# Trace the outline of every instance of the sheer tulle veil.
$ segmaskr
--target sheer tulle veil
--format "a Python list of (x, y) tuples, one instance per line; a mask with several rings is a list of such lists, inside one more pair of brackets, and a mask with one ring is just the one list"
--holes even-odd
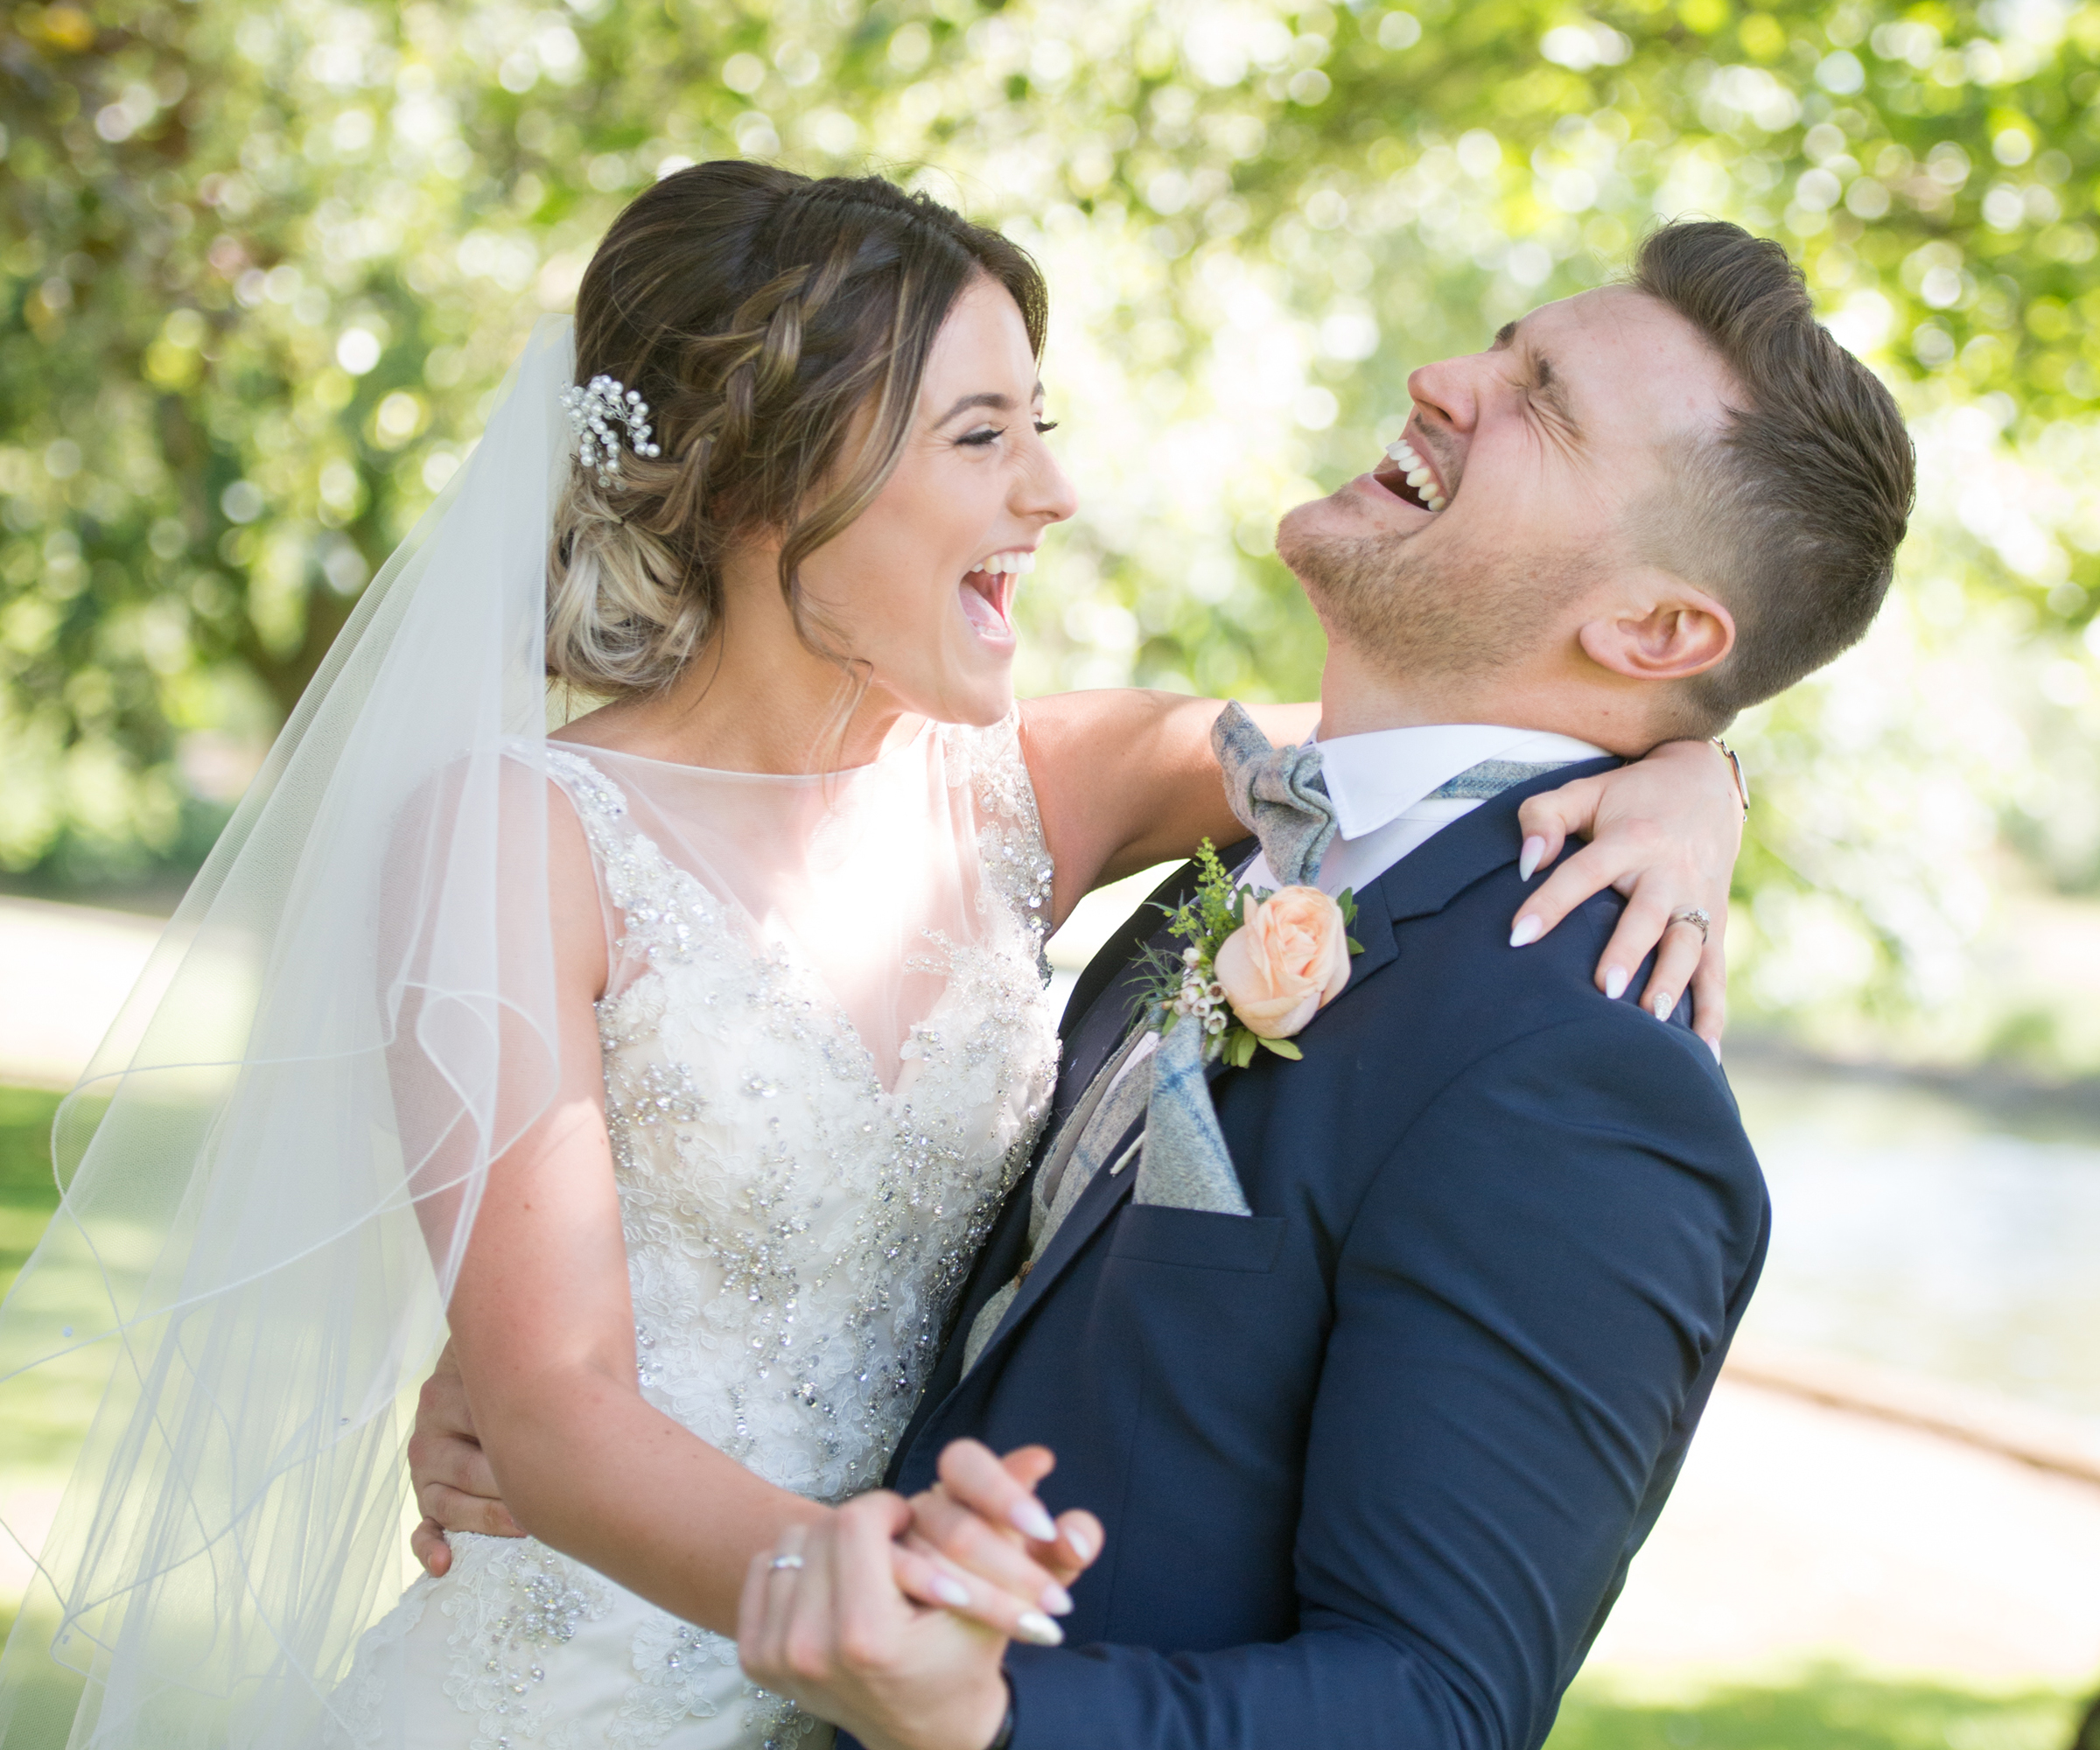
[(160, 942), (138, 987), (57, 1122), (54, 1152), (63, 1205), (0, 1312), (0, 1421), (30, 1426), (40, 1404), (100, 1404), (51, 1528), (7, 1525), (37, 1564), (31, 1591), (0, 1663), (0, 1740), (10, 1750), (72, 1744), (194, 1750), (326, 1743), (331, 1698), (359, 1632), (405, 1583), (405, 1410), (442, 1337), (444, 1306), (489, 1163), (538, 1113), (554, 1083), (556, 1040), (545, 852), (544, 578), (550, 500), (569, 452), (559, 393), (574, 377), (570, 323), (541, 322), (466, 465), (373, 583)]

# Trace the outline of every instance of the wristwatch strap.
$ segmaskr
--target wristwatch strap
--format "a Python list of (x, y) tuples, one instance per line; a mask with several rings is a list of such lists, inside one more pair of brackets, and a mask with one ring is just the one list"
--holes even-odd
[(1015, 1729), (1015, 1711), (1010, 1681), (1007, 1685), (1007, 1702), (999, 1728), (994, 1738), (985, 1750), (1010, 1750)]

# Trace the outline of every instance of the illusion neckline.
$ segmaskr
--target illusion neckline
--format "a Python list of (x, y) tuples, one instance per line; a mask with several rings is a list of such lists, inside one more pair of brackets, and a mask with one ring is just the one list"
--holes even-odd
[(875, 773), (920, 748), (938, 726), (936, 718), (923, 718), (919, 731), (906, 742), (861, 765), (809, 774), (771, 774), (710, 766), (685, 761), (668, 760), (607, 746), (548, 736), (546, 745), (589, 759), (604, 756), (698, 776), (765, 785), (808, 787)]

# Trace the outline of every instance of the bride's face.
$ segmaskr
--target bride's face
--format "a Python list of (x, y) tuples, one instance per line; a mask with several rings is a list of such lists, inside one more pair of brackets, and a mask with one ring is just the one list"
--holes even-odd
[(1010, 293), (989, 278), (978, 278), (956, 300), (928, 356), (913, 430), (895, 470), (871, 505), (842, 535), (810, 556), (801, 569), (804, 592), (853, 654), (872, 665), (873, 686), (905, 711), (950, 722), (986, 724), (998, 721), (1012, 705), (1013, 599), (1046, 527), (1074, 514), (1076, 494), (1044, 442), (1043, 394), (1022, 316)]

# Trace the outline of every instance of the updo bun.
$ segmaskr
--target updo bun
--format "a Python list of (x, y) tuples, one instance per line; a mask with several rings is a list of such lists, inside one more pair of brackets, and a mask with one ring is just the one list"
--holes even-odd
[[(801, 598), (799, 564), (859, 515), (890, 476), (907, 439), (927, 358), (954, 300), (977, 275), (989, 276), (1013, 295), (1039, 357), (1046, 319), (1046, 290), (1032, 259), (999, 234), (878, 178), (814, 179), (766, 165), (722, 160), (668, 175), (626, 207), (604, 238), (580, 285), (576, 319), (578, 383), (604, 374), (649, 403), (656, 458), (624, 449), (609, 479), (573, 460), (554, 509), (547, 595), (547, 673), (585, 693), (612, 698), (667, 687), (708, 639), (721, 609), (723, 553), (742, 530), (780, 530), (780, 584), (806, 645), (837, 658)], [(866, 440), (842, 470), (853, 417), (865, 406), (873, 413)]]

